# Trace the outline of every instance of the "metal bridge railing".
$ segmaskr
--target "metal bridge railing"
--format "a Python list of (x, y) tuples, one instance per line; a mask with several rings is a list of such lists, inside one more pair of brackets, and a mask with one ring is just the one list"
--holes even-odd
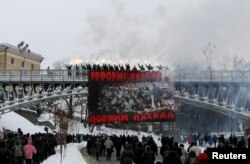
[(181, 72), (175, 73), (174, 80), (176, 82), (216, 82), (246, 82), (246, 83), (250, 82), (250, 70), (248, 71), (229, 71), (213, 70), (211, 71), (207, 70), (205, 71), (201, 71), (194, 73), (187, 73)]
[(88, 79), (88, 75), (87, 71), (83, 71), (71, 70), (72, 71), (66, 70), (0, 70), (0, 82), (3, 81), (87, 81)]
[[(0, 82), (3, 81), (7, 82), (10, 81), (64, 81), (87, 81), (88, 79), (88, 70), (33, 70), (0, 70)], [(203, 70), (205, 71), (201, 71), (194, 73), (186, 73), (182, 72), (176, 73), (174, 75), (174, 81), (176, 82), (180, 81), (181, 82), (250, 82), (250, 71), (231, 71), (211, 70), (213, 71), (207, 70)]]

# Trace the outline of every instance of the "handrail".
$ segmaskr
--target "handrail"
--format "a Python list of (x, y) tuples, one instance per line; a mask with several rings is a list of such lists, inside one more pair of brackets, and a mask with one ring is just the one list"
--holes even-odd
[(188, 74), (183, 72), (179, 72), (175, 74), (174, 81), (176, 82), (180, 81), (178, 82), (250, 82), (250, 71), (229, 71), (215, 70), (211, 70), (213, 71), (205, 70), (207, 71), (203, 71), (195, 73), (190, 73)]
[[(73, 82), (78, 81), (88, 81), (88, 70), (52, 70), (54, 69), (50, 70), (46, 69), (48, 70), (0, 70), (0, 82), (3, 81), (71, 81)], [(207, 70), (203, 70), (205, 71), (201, 71), (194, 73), (177, 72), (173, 73), (174, 75), (174, 79), (172, 79), (176, 82), (210, 82), (250, 82), (250, 70), (248, 71), (231, 71), (213, 70), (211, 71)]]
[(72, 82), (79, 81), (87, 81), (88, 79), (88, 75), (85, 70), (80, 71), (80, 72), (78, 75), (76, 70), (70, 70), (72, 71), (66, 70), (0, 70), (0, 82), (3, 81), (74, 81)]

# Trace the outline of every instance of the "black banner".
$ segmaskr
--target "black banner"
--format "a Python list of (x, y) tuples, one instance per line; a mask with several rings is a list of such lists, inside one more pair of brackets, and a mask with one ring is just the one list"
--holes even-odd
[(96, 124), (120, 122), (121, 123), (134, 122), (171, 121), (175, 121), (175, 112), (174, 114), (175, 104), (173, 98), (173, 90), (171, 87), (169, 77), (165, 73), (158, 71), (101, 71), (93, 70), (89, 72), (89, 95), (88, 99), (89, 119), (89, 124)]

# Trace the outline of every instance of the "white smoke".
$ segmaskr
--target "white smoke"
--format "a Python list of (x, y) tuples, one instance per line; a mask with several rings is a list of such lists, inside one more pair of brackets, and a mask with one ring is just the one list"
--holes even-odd
[[(223, 56), (227, 51), (231, 55), (238, 54), (241, 56), (246, 56), (246, 52), (250, 52), (250, 47), (247, 45), (250, 40), (250, 30), (248, 21), (250, 8), (249, 1), (243, 1), (235, 3), (235, 1), (231, 0), (212, 1), (208, 0), (201, 1), (197, 0), (190, 2), (178, 0), (173, 2), (171, 1), (150, 1), (141, 1), (137, 2), (120, 0), (93, 8), (87, 11), (86, 21), (87, 23), (84, 28), (84, 32), (80, 39), (83, 49), (83, 57), (93, 62), (106, 60), (115, 63), (121, 62), (138, 63), (136, 62), (166, 65), (172, 65), (177, 62), (188, 60), (195, 60), (205, 65), (205, 57), (201, 51), (207, 43), (211, 42), (216, 45), (216, 49), (214, 50), (212, 60), (214, 67), (219, 64), (223, 60)], [(139, 7), (143, 4), (143, 8)]]

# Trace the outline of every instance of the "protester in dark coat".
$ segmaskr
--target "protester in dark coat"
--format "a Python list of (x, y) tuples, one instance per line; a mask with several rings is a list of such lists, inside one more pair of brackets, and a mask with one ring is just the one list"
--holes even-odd
[(135, 152), (134, 150), (135, 156), (135, 163), (138, 164), (142, 164), (142, 155), (145, 150), (142, 143), (140, 142), (139, 141), (136, 145)]
[(94, 144), (94, 149), (95, 155), (97, 160), (99, 160), (99, 158), (101, 151), (102, 144), (99, 139), (97, 139)]
[(9, 164), (10, 162), (10, 153), (8, 149), (7, 148), (6, 142), (5, 141), (1, 139), (0, 142), (0, 162), (4, 164)]
[(122, 153), (121, 158), (121, 164), (133, 164), (133, 162), (135, 158), (134, 152), (131, 150), (131, 145), (127, 144), (126, 146), (125, 144), (125, 149)]
[(117, 160), (120, 160), (121, 152), (122, 142), (120, 138), (117, 138), (117, 139), (115, 143), (116, 154)]
[(142, 163), (145, 164), (154, 164), (155, 158), (155, 153), (152, 151), (150, 146), (148, 146), (150, 145), (146, 146), (146, 149), (142, 155)]
[(37, 134), (33, 137), (34, 141), (33, 139), (33, 144), (35, 147), (37, 151), (37, 153), (35, 153), (34, 158), (33, 158), (36, 163), (39, 164), (40, 164), (40, 163), (42, 159), (41, 160), (42, 156), (42, 153), (44, 144), (41, 137)]
[(171, 150), (167, 155), (166, 153), (166, 157), (165, 155), (163, 159), (163, 164), (182, 164), (181, 160), (179, 156), (175, 150)]

